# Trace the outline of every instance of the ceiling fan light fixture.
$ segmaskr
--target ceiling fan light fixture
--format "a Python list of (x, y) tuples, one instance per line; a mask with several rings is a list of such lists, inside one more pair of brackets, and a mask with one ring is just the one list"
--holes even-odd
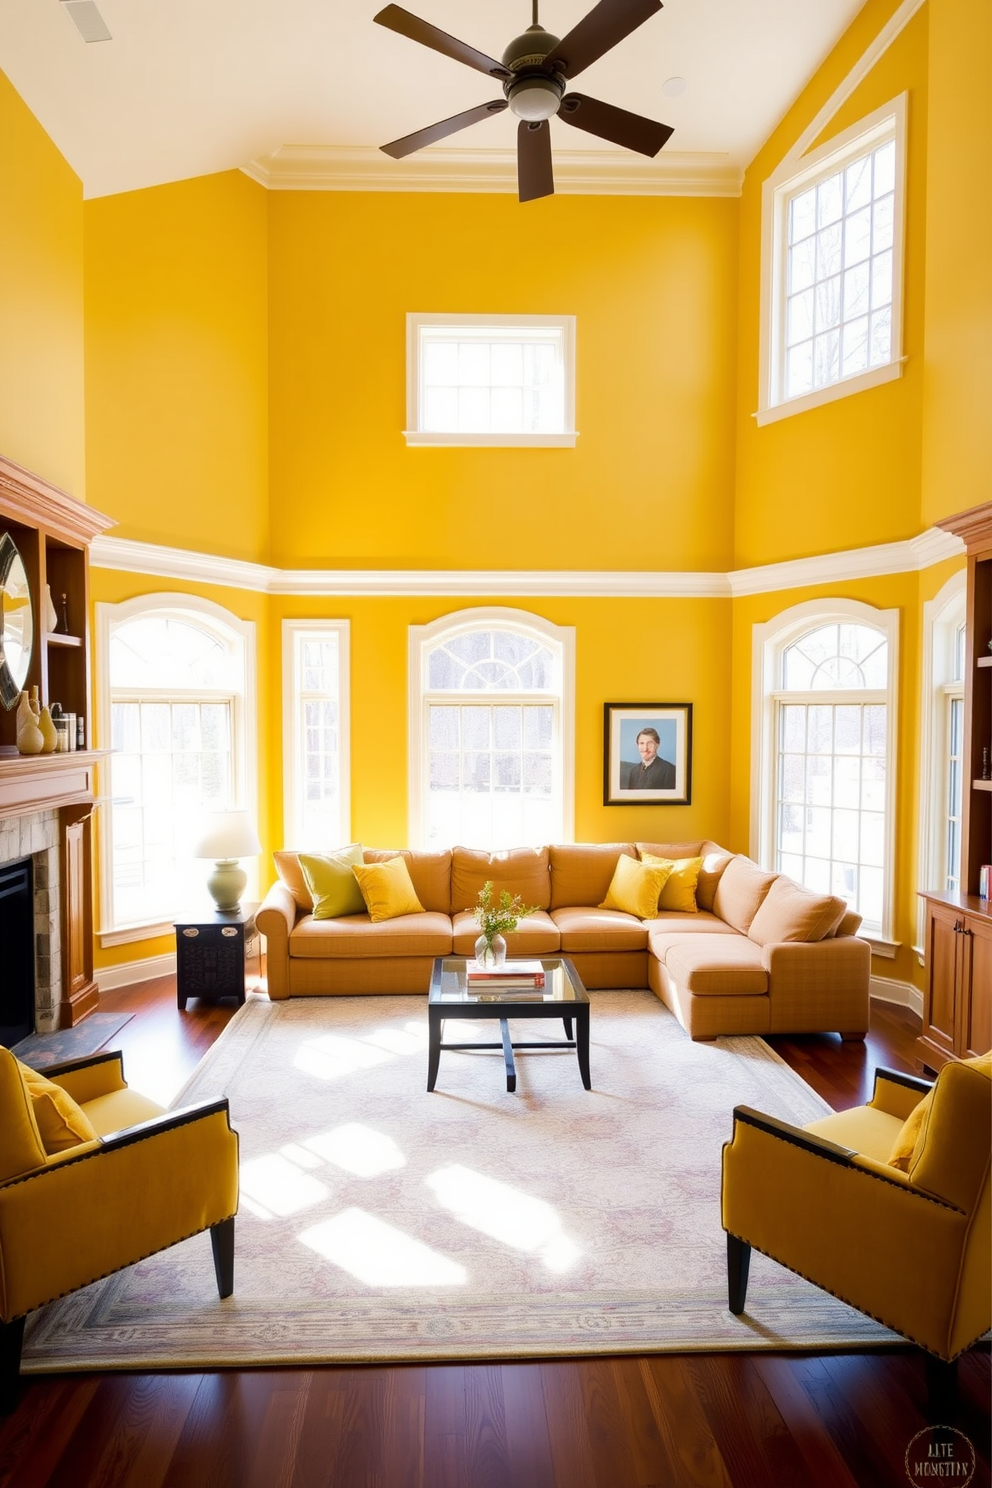
[(505, 90), (510, 110), (519, 118), (527, 122), (538, 122), (546, 120), (557, 114), (564, 88), (556, 79), (547, 75), (535, 75), (520, 79), (508, 85)]

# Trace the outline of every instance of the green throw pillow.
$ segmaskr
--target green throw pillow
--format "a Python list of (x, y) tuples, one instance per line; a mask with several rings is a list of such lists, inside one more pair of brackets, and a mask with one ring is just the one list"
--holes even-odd
[(366, 905), (352, 869), (364, 863), (362, 844), (352, 844), (330, 854), (299, 854), (299, 860), (313, 903), (313, 919), (320, 920), (365, 913)]

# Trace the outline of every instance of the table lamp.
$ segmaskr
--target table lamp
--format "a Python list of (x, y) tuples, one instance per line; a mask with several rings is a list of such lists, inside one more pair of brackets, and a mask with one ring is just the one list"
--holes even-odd
[(238, 859), (259, 854), (262, 848), (247, 810), (229, 810), (210, 813), (205, 829), (194, 850), (193, 856), (214, 860), (215, 866), (207, 881), (207, 888), (221, 911), (238, 910), (240, 897), (247, 883), (247, 875), (239, 864)]

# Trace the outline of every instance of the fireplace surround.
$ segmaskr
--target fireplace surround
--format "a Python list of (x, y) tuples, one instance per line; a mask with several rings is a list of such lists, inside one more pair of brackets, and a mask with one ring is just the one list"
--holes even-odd
[(47, 810), (0, 821), (0, 868), (26, 859), (32, 864), (33, 898), (34, 993), (34, 1032), (52, 1032), (60, 1026), (61, 976), (61, 937), (59, 891), (59, 827), (58, 810)]

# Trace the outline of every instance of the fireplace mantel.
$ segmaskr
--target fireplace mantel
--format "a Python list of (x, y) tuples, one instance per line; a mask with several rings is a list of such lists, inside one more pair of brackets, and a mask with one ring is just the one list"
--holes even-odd
[(0, 819), (94, 801), (95, 797), (94, 778), (96, 766), (110, 751), (83, 750), (47, 755), (22, 756), (15, 749), (3, 748), (0, 752)]

